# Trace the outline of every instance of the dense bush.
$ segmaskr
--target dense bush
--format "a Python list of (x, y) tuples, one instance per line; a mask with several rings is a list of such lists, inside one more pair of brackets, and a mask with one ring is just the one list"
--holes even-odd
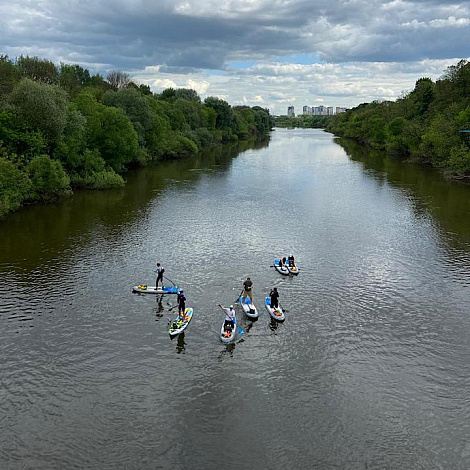
[(65, 192), (69, 189), (70, 179), (63, 169), (59, 161), (53, 160), (47, 155), (41, 155), (34, 158), (27, 167), (31, 183), (31, 191), (28, 198), (35, 200), (46, 200), (54, 198)]
[(26, 174), (19, 170), (15, 164), (5, 158), (0, 157), (0, 217), (9, 212), (19, 208), (28, 195), (32, 184)]

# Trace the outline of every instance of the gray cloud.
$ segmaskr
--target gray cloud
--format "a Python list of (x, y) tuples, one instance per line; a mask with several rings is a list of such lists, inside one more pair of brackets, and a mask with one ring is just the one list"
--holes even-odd
[[(255, 0), (248, 2), (237, 0), (120, 0), (112, 1), (102, 0), (14, 0), (7, 4), (0, 4), (0, 52), (14, 57), (21, 54), (38, 55), (52, 60), (79, 63), (95, 72), (105, 73), (111, 69), (122, 69), (150, 83), (186, 83), (187, 79), (211, 82), (201, 88), (231, 97), (228, 87), (236, 88), (242, 77), (246, 77), (245, 86), (257, 87), (266, 91), (253, 93), (256, 104), (263, 95), (269, 103), (283, 102), (305, 86), (304, 98), (320, 93), (326, 96), (353, 96), (356, 92), (361, 99), (394, 93), (404, 82), (399, 70), (404, 62), (408, 70), (427, 72), (426, 67), (434, 61), (442, 65), (456, 59), (467, 57), (470, 32), (470, 2), (439, 1), (365, 0)], [(345, 89), (323, 86), (321, 80), (354, 83), (378, 68), (370, 63), (391, 63), (388, 73), (396, 78), (393, 85), (384, 84), (379, 91), (354, 85), (345, 85)], [(318, 67), (307, 71), (300, 66), (288, 72), (278, 60), (302, 64), (302, 56), (317, 57), (325, 64), (337, 64), (337, 75), (332, 77), (332, 69)], [(245, 69), (230, 67), (230, 62), (254, 61), (258, 66)], [(227, 75), (225, 82), (211, 76), (213, 69)], [(340, 73), (351, 72), (351, 63), (359, 72), (346, 78)], [(241, 103), (248, 102), (250, 98), (238, 93), (236, 98)], [(276, 99), (277, 92), (286, 94)], [(145, 67), (158, 66), (158, 70)], [(429, 75), (435, 76), (435, 69)]]

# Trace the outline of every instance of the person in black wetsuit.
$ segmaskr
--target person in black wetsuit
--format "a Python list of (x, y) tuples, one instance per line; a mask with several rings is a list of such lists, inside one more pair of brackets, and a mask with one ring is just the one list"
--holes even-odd
[(270, 307), (274, 309), (279, 307), (279, 294), (276, 287), (275, 287), (271, 290), (270, 295)]
[(289, 267), (293, 267), (295, 266), (294, 257), (291, 253), (288, 258), (288, 263)]
[(185, 306), (186, 298), (183, 293), (185, 291), (181, 290), (178, 293), (177, 298), (179, 315), (182, 316), (183, 316), (186, 308)]
[(164, 287), (163, 282), (163, 277), (164, 271), (165, 271), (163, 267), (161, 267), (160, 263), (157, 263), (157, 268), (155, 272), (157, 273), (156, 284), (156, 288), (158, 288), (159, 281), (161, 281), (162, 287), (162, 288)]

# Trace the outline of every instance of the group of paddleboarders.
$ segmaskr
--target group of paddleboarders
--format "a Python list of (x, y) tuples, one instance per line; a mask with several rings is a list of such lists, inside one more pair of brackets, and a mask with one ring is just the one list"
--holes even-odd
[[(235, 316), (236, 314), (233, 305), (225, 307), (220, 304), (218, 305), (225, 313), (224, 330), (229, 334), (233, 331), (235, 323)], [(243, 297), (250, 300), (251, 304), (253, 301), (253, 283), (249, 276), (243, 283), (242, 292), (239, 299), (243, 300)], [(184, 294), (184, 290), (180, 289), (177, 294), (177, 299), (178, 313), (179, 317), (184, 317), (186, 308), (186, 298)], [(279, 307), (279, 292), (275, 286), (270, 292), (270, 304), (271, 308), (276, 309)], [(164, 277), (163, 275), (165, 270), (158, 261), (155, 272), (157, 273), (156, 282), (156, 288), (158, 288), (160, 282), (162, 289), (164, 288), (163, 281)], [(280, 260), (281, 266), (287, 266), (287, 264), (291, 267), (295, 266), (294, 257), (291, 253), (288, 258), (284, 257)]]
[(281, 258), (279, 263), (281, 268), (286, 267), (288, 266), (292, 268), (295, 267), (295, 262), (294, 257), (291, 253), (286, 259), (285, 255), (283, 258)]
[[(233, 305), (228, 306), (230, 307), (225, 307), (220, 304), (218, 305), (225, 313), (224, 331), (229, 335), (233, 330), (235, 322), (235, 311)], [(243, 300), (243, 298), (249, 298), (251, 303), (253, 302), (252, 297), (253, 287), (253, 283), (250, 277), (246, 277), (248, 278), (243, 282), (243, 288), (242, 293), (240, 296), (240, 300)], [(271, 307), (275, 309), (279, 307), (279, 292), (275, 286), (270, 292), (270, 303)]]

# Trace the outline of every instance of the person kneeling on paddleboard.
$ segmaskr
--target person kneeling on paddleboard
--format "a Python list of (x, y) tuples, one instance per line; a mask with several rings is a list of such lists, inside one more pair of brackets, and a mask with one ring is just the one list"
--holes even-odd
[(181, 290), (178, 293), (177, 298), (179, 315), (180, 317), (184, 316), (184, 313), (186, 308), (185, 306), (186, 298), (183, 293), (185, 291)]
[(160, 263), (157, 263), (157, 268), (155, 272), (157, 273), (156, 284), (156, 288), (158, 288), (159, 281), (161, 281), (162, 287), (162, 288), (164, 287), (163, 282), (163, 277), (164, 271), (165, 271), (163, 267), (161, 267)]
[(275, 309), (278, 308), (279, 304), (278, 300), (279, 298), (279, 294), (276, 287), (275, 287), (271, 290), (270, 295), (270, 304), (271, 308)]
[(223, 307), (220, 303), (219, 306), (223, 311), (224, 309), (225, 315), (224, 330), (227, 331), (231, 332), (233, 329), (234, 325), (235, 311), (232, 304), (229, 308)]
[(295, 266), (294, 257), (291, 253), (288, 258), (288, 261), (289, 267), (293, 267)]

